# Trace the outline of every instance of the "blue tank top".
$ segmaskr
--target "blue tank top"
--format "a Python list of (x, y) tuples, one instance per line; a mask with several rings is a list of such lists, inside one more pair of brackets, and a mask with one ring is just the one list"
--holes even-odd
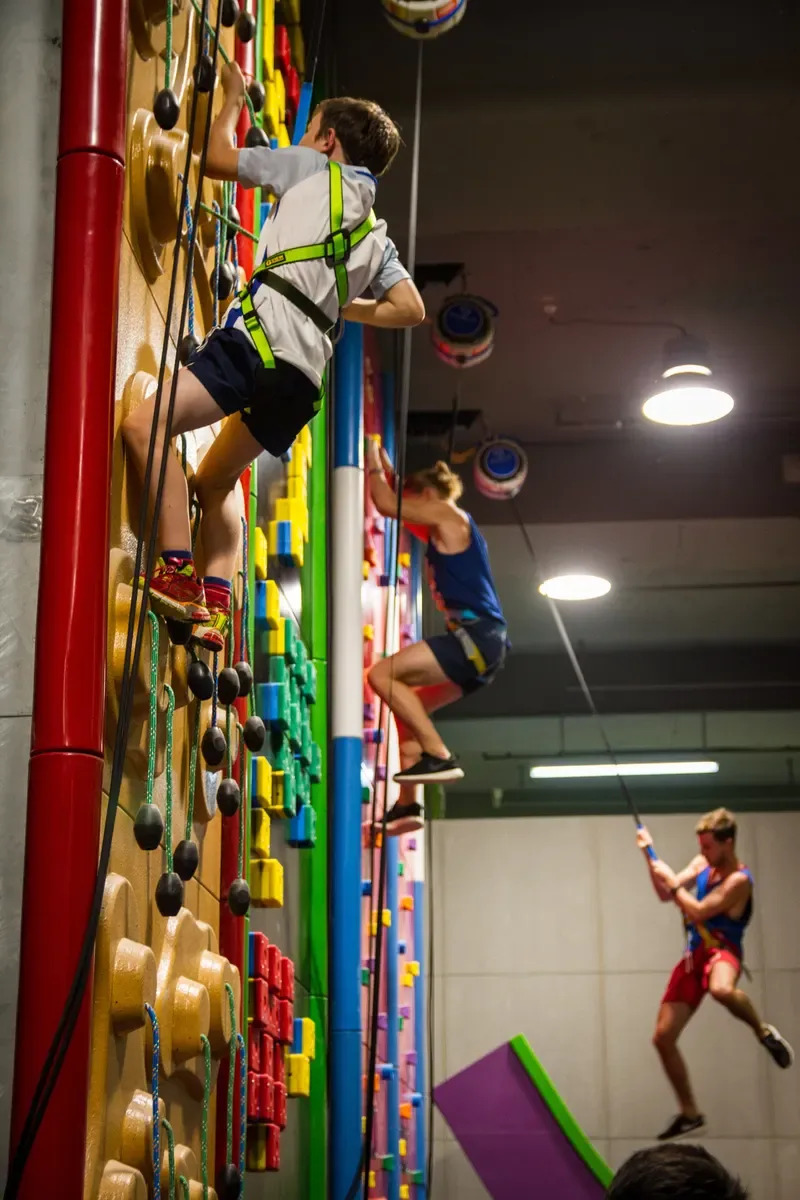
[(440, 552), (429, 538), (426, 553), (428, 581), (438, 609), (454, 619), (486, 619), (506, 624), (493, 581), (486, 542), (470, 515), (466, 514), (469, 520), (471, 537), (466, 550), (452, 554)]
[[(689, 924), (689, 949), (694, 950), (705, 943), (702, 931), (706, 931), (712, 940), (717, 938), (722, 948), (733, 950), (742, 958), (742, 943), (745, 930), (752, 916), (753, 906), (752, 890), (753, 878), (748, 868), (743, 866), (739, 868), (751, 883), (751, 893), (744, 911), (740, 918), (734, 918), (727, 914), (719, 914), (702, 923), (699, 928), (693, 924)], [(710, 882), (711, 868), (707, 866), (697, 877), (696, 895), (700, 902), (723, 881)]]

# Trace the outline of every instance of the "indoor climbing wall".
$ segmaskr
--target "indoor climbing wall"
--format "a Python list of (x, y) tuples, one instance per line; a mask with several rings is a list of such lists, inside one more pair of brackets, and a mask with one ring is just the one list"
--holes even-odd
[[(243, 546), (233, 586), (233, 628), (220, 655), (185, 644), (188, 627), (147, 614), (95, 960), (84, 1196), (230, 1200), (239, 1195), (312, 1195), (324, 1166), (325, 1046), (326, 947), (324, 754), (326, 713), (324, 427), (318, 436), (306, 429), (285, 459), (244, 473), (238, 492)], [(277, 23), (273, 0), (220, 1), (222, 34), (215, 57), (216, 0), (202, 29), (200, 2), (130, 5), (128, 144), (119, 297), (115, 428), (157, 388), (174, 254), (179, 258), (179, 284), (169, 327), (165, 403), (175, 351), (182, 363), (225, 314), (250, 269), (266, 196), (204, 179), (198, 198), (199, 167), (210, 84), (224, 61), (236, 57), (250, 86), (237, 137), (248, 144), (288, 145), (295, 131), (304, 62), (299, 3), (285, 3)], [(105, 791), (111, 780), (111, 749), (121, 715), (122, 678), (137, 544), (139, 485), (127, 472), (119, 433), (115, 433), (110, 552)], [(214, 427), (173, 443), (189, 481), (220, 428)], [(192, 237), (192, 283), (182, 337), (179, 318)], [(317, 445), (321, 486), (313, 499), (314, 453)], [(198, 94), (194, 135), (189, 143), (194, 88)], [(315, 585), (323, 610), (311, 618)]]
[[(374, 1105), (373, 1151), (368, 1176), (369, 1194), (382, 1200), (402, 1200), (415, 1194), (424, 1179), (424, 1033), (423, 832), (383, 840), (378, 826), (385, 804), (390, 807), (399, 792), (391, 777), (400, 767), (394, 722), (385, 711), (382, 722), (380, 701), (364, 682), (364, 740), (362, 768), (363, 837), (362, 870), (362, 1019), (365, 1104), (371, 1092)], [(363, 589), (364, 674), (380, 656), (417, 640), (419, 574), (412, 566), (411, 534), (402, 533), (398, 556), (396, 598), (392, 599), (397, 530), (395, 522), (377, 514), (365, 484)], [(392, 376), (379, 374), (374, 340), (368, 338), (364, 362), (364, 436), (380, 438), (394, 461), (394, 408)], [(377, 988), (376, 1071), (369, 1082), (370, 1034)], [(385, 852), (385, 882), (382, 906), (379, 902), (381, 852)], [(381, 971), (377, 975), (377, 938), (382, 926)]]

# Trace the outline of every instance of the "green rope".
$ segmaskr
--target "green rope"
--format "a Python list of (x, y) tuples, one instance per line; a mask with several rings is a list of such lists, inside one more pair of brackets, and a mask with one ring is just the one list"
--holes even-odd
[(181, 455), (180, 453), (182, 469), (185, 476), (187, 473), (187, 440), (185, 434), (180, 434), (179, 438), (181, 449)]
[(248, 771), (247, 754), (244, 742), (242, 725), (238, 723), (240, 758), (240, 796), (237, 871), (239, 879), (244, 877), (245, 814), (247, 805), (247, 783)]
[(167, 873), (173, 871), (172, 821), (173, 809), (173, 765), (172, 761), (173, 745), (173, 722), (175, 703), (175, 697), (172, 688), (165, 684), (164, 688), (167, 698), (166, 735), (166, 789), (165, 822), (166, 864)]
[(149, 804), (153, 803), (153, 793), (155, 774), (155, 767), (157, 740), (157, 703), (158, 681), (159, 633), (159, 624), (157, 616), (151, 611), (147, 611), (151, 629), (150, 682), (149, 711), (148, 751), (148, 760), (145, 801)]
[(167, 0), (166, 9), (166, 34), (165, 57), (165, 81), (164, 85), (165, 89), (169, 89), (171, 80), (173, 29), (172, 0)]
[(184, 1196), (184, 1200), (190, 1200), (190, 1185), (188, 1180), (184, 1175), (179, 1175), (178, 1180), (183, 1190)]
[[(233, 990), (231, 984), (226, 982), (225, 987), (228, 997), (231, 1026), (231, 1036), (229, 1044), (229, 1071), (227, 1109), (226, 1163), (233, 1162), (233, 1119), (236, 1067), (237, 1037), (235, 1001)], [(242, 1130), (239, 1136), (243, 1136)]]
[(203, 1034), (200, 1038), (203, 1050), (205, 1070), (202, 1115), (201, 1138), (201, 1179), (203, 1187), (203, 1194), (204, 1200), (208, 1200), (209, 1196), (208, 1167), (208, 1122), (211, 1086), (211, 1049), (209, 1039)]
[(173, 1129), (169, 1121), (165, 1117), (162, 1121), (162, 1125), (167, 1137), (168, 1149), (169, 1177), (169, 1200), (175, 1200), (175, 1141)]
[[(247, 105), (252, 124), (256, 124), (256, 115), (250, 97), (245, 90), (245, 103)], [(230, 65), (231, 61), (220, 41), (218, 48), (218, 52), (223, 61), (226, 65)], [(198, 0), (192, 0), (192, 4), (198, 16), (201, 15), (201, 6)], [(215, 30), (210, 20), (206, 16), (206, 26), (213, 36)]]
[(193, 725), (192, 744), (190, 755), (189, 777), (185, 839), (190, 841), (192, 834), (196, 779), (196, 770), (199, 742), (199, 737), (201, 714), (201, 705), (199, 701), (195, 701), (195, 712)]
[[(259, 240), (258, 236), (240, 225), (228, 219), (226, 215), (218, 213), (213, 207), (201, 202), (199, 207), (204, 211), (211, 215), (217, 216), (219, 221), (238, 234), (246, 237), (256, 244)], [(224, 198), (225, 212), (229, 206), (228, 198)]]

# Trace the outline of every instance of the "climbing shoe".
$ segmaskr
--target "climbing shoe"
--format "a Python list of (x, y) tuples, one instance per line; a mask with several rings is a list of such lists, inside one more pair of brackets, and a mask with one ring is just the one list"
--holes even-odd
[(794, 1053), (792, 1047), (774, 1026), (767, 1025), (761, 1041), (777, 1065), (783, 1069), (788, 1069), (794, 1062)]
[(209, 607), (209, 620), (202, 624), (196, 624), (193, 628), (190, 641), (214, 653), (221, 653), (225, 646), (225, 638), (229, 623), (229, 613), (221, 609)]
[(443, 758), (423, 753), (418, 762), (394, 775), (394, 780), (399, 783), (418, 784), (430, 782), (452, 782), (463, 778), (464, 773), (453, 756)]
[(705, 1118), (701, 1115), (690, 1117), (680, 1113), (658, 1136), (658, 1141), (669, 1141), (676, 1140), (693, 1134), (697, 1134), (705, 1128)]
[(407, 804), (395, 803), (386, 814), (386, 830), (387, 836), (396, 836), (417, 831), (424, 827), (424, 811), (421, 805), (415, 801)]
[(201, 624), (208, 623), (210, 614), (205, 606), (204, 589), (191, 560), (166, 560), (159, 558), (154, 568), (150, 583), (149, 596), (151, 607), (155, 612), (166, 617)]

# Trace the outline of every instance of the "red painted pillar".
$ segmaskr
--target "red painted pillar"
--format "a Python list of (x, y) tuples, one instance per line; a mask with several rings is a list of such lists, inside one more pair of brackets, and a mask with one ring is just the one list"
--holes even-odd
[[(235, 53), (236, 60), (248, 82), (255, 77), (255, 60), (256, 48), (255, 38), (245, 44), (237, 39)], [(254, 189), (239, 188), (238, 205), (242, 226), (246, 229), (254, 231)], [(237, 237), (237, 249), (239, 262), (243, 268), (248, 279), (252, 273), (254, 264), (254, 245), (250, 239), (240, 234)], [(248, 107), (244, 105), (237, 127), (238, 146), (244, 146), (246, 135), (251, 123)], [(258, 0), (246, 0), (242, 5), (243, 10), (248, 10), (256, 17)]]
[[(106, 656), (108, 536), (117, 301), (125, 148), (128, 9), (126, 0), (64, 0), (61, 105), (44, 477), (43, 519), (34, 677), (32, 753), (29, 773), (19, 991), (12, 1119), (12, 1149), (16, 1147), (45, 1057), (65, 1003), (89, 913), (96, 874), (102, 778)], [(89, 1057), (89, 993), (87, 989), (78, 1023), (18, 1193), (22, 1200), (40, 1200), (56, 1186), (60, 1200), (82, 1200)]]

